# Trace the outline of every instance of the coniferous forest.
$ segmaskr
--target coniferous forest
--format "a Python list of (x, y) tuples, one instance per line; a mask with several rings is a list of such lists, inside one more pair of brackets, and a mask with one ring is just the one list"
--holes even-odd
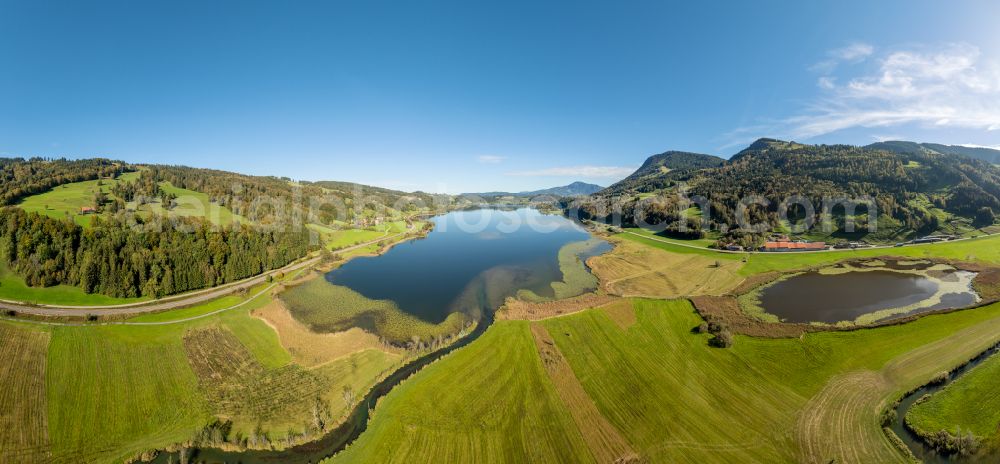
[(309, 237), (307, 231), (273, 232), (258, 230), (245, 226), (235, 230), (217, 230), (204, 220), (190, 219), (163, 220), (156, 224), (145, 224), (144, 230), (138, 230), (116, 221), (101, 221), (93, 227), (84, 228), (68, 220), (55, 219), (13, 208), (0, 209), (0, 238), (3, 246), (2, 257), (31, 286), (48, 286), (60, 284), (79, 286), (89, 293), (100, 293), (117, 297), (156, 297), (214, 286), (253, 276), (268, 270), (281, 267), (306, 254), (309, 249)]

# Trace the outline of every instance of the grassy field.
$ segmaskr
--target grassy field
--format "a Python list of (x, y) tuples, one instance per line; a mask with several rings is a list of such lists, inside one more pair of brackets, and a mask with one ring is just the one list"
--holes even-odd
[[(254, 298), (231, 296), (190, 308), (132, 318), (129, 322), (168, 324), (139, 326), (34, 326), (0, 321), (0, 352), (6, 361), (0, 369), (0, 444), (0, 462), (120, 462), (152, 449), (185, 442), (215, 418), (233, 419), (233, 432), (245, 437), (260, 427), (274, 446), (285, 446), (289, 437), (298, 438), (309, 428), (316, 405), (321, 403), (326, 425), (335, 424), (348, 410), (344, 389), (352, 390), (357, 397), (400, 362), (400, 356), (369, 347), (344, 350), (316, 365), (297, 364), (268, 323), (250, 315), (273, 301), (266, 292)], [(216, 314), (211, 313), (244, 301), (248, 304)], [(172, 323), (201, 315), (195, 320)]]
[(0, 324), (0, 356), (3, 360), (0, 364), (0, 436), (0, 462), (44, 462), (49, 459), (49, 443), (47, 419), (45, 378), (46, 372), (46, 353), (48, 349), (49, 335), (47, 331), (21, 326)]
[(208, 405), (197, 391), (197, 381), (189, 366), (177, 329), (120, 327), (58, 327), (54, 329), (48, 357), (47, 394), (50, 435), (54, 460), (64, 462), (106, 462), (127, 459), (155, 446), (184, 441), (210, 420)]
[(402, 232), (406, 230), (405, 222), (401, 221), (396, 221), (371, 228), (361, 229), (354, 229), (350, 228), (340, 229), (335, 229), (316, 224), (308, 224), (309, 228), (319, 233), (322, 241), (330, 250), (337, 250), (362, 243), (378, 239), (393, 234)]
[(594, 462), (583, 437), (577, 429), (569, 412), (562, 404), (537, 355), (527, 321), (496, 324), (479, 340), (416, 374), (381, 400), (367, 431), (333, 462), (361, 462), (400, 463), (419, 462)]
[[(8, 264), (4, 259), (0, 259), (0, 299), (37, 304), (84, 306), (108, 305), (129, 303), (143, 301), (149, 298), (119, 298), (98, 294), (89, 294), (79, 287), (64, 285), (60, 285), (49, 287), (29, 287), (22, 278), (9, 269)], [(3, 241), (0, 241), (0, 246), (3, 246)]]
[[(591, 260), (592, 272), (600, 279), (603, 289), (609, 293), (625, 296), (638, 296), (664, 298), (678, 298), (686, 296), (705, 294), (713, 295), (722, 294), (737, 286), (744, 279), (739, 273), (742, 263), (735, 259), (730, 259), (733, 255), (705, 252), (663, 243), (664, 247), (648, 247), (646, 243), (658, 243), (628, 234), (614, 236), (615, 250)], [(694, 253), (676, 253), (672, 248), (690, 250)]]
[[(110, 189), (117, 183), (135, 181), (139, 176), (139, 172), (124, 173), (116, 179), (104, 179), (65, 184), (54, 188), (50, 191), (28, 197), (18, 204), (22, 209), (56, 218), (71, 217), (78, 225), (89, 227), (91, 215), (80, 214), (81, 208), (86, 206), (94, 207), (94, 195), (99, 190), (106, 194), (108, 198), (115, 198)], [(141, 214), (167, 214), (177, 217), (202, 217), (217, 225), (228, 226), (237, 218), (246, 223), (245, 219), (233, 214), (229, 209), (210, 202), (207, 194), (173, 186), (168, 181), (159, 184), (162, 191), (177, 195), (177, 205), (165, 212), (158, 198), (151, 203), (137, 207), (133, 202), (129, 207), (136, 210)]]
[[(932, 378), (936, 373), (961, 362), (1000, 338), (1000, 306), (927, 317), (906, 325), (842, 333), (809, 333), (801, 339), (758, 339), (738, 336), (733, 349), (710, 348), (707, 336), (690, 332), (701, 320), (685, 301), (634, 300), (634, 323), (616, 307), (616, 311), (591, 310), (541, 322), (600, 414), (612, 427), (589, 425), (604, 432), (582, 431), (573, 414), (588, 414), (585, 399), (559, 393), (554, 385), (566, 380), (545, 372), (527, 321), (498, 321), (482, 339), (418, 373), (381, 401), (368, 432), (333, 462), (426, 462), (445, 457), (459, 461), (490, 456), (508, 461), (590, 461), (596, 453), (578, 442), (558, 444), (558, 440), (577, 440), (582, 435), (591, 447), (618, 433), (636, 453), (652, 462), (688, 463), (727, 462), (905, 462), (882, 432), (878, 417), (880, 409), (907, 390)], [(535, 447), (527, 447), (519, 441), (534, 436)]]
[(290, 430), (301, 433), (313, 426), (313, 410), (331, 411), (322, 419), (329, 423), (340, 417), (346, 407), (341, 389), (345, 385), (360, 389), (359, 382), (337, 382), (346, 378), (372, 379), (388, 368), (392, 361), (385, 353), (375, 350), (367, 350), (350, 359), (330, 364), (313, 370), (291, 363), (278, 367), (265, 367), (230, 331), (216, 327), (188, 331), (184, 338), (184, 347), (200, 388), (215, 415), (233, 420), (235, 432), (247, 435), (258, 426), (271, 432), (271, 439), (279, 439)]
[(54, 188), (47, 192), (27, 197), (17, 205), (28, 212), (34, 212), (55, 218), (63, 218), (70, 217), (78, 224), (85, 227), (90, 225), (90, 215), (80, 215), (81, 208), (86, 206), (94, 207), (94, 195), (99, 190), (111, 197), (111, 187), (120, 182), (130, 182), (139, 178), (139, 172), (129, 172), (121, 175), (116, 179), (104, 179), (65, 184)]
[(998, 438), (998, 425), (1000, 425), (1000, 397), (996, 394), (1000, 381), (1000, 357), (994, 356), (976, 367), (933, 396), (927, 401), (913, 406), (907, 415), (907, 422), (919, 430), (930, 433), (944, 430), (954, 434), (960, 429), (963, 434), (969, 432), (996, 445)]
[[(208, 220), (215, 225), (224, 226), (230, 226), (236, 218), (243, 223), (248, 223), (247, 219), (237, 215), (227, 208), (211, 202), (207, 194), (174, 186), (168, 182), (160, 182), (159, 187), (163, 191), (177, 196), (176, 205), (168, 210), (167, 214), (176, 217), (200, 217)], [(164, 208), (157, 199), (155, 202), (140, 207), (138, 211), (149, 211), (155, 214), (164, 214)]]
[[(717, 239), (711, 237), (700, 239), (693, 239), (689, 240), (673, 238), (658, 234), (650, 230), (636, 227), (623, 229), (627, 231), (650, 237), (654, 237), (658, 239), (684, 245), (702, 247), (707, 248), (715, 244)], [(692, 208), (693, 210), (697, 210), (696, 208)]]

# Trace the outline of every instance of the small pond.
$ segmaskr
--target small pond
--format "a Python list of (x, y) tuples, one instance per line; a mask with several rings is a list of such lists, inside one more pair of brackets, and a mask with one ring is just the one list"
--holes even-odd
[(882, 264), (878, 266), (845, 266), (797, 274), (780, 280), (759, 290), (757, 294), (760, 308), (785, 322), (806, 323), (812, 322), (835, 323), (846, 321), (867, 323), (935, 310), (960, 308), (974, 305), (980, 299), (971, 287), (975, 274), (944, 265), (928, 263), (904, 266)]

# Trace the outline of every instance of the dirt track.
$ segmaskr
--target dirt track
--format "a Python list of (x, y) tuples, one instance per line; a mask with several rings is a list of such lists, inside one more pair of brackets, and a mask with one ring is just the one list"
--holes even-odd
[(955, 332), (948, 336), (910, 351), (891, 360), (878, 371), (864, 370), (846, 373), (830, 379), (822, 390), (809, 400), (799, 416), (795, 438), (800, 447), (800, 461), (811, 463), (846, 462), (907, 462), (906, 458), (896, 449), (883, 432), (879, 420), (881, 410), (905, 392), (932, 378), (938, 372), (949, 370), (973, 357), (1000, 340), (1000, 318), (994, 318)]

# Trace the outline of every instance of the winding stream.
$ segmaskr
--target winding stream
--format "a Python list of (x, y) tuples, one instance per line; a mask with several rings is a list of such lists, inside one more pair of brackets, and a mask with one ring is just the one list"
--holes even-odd
[(951, 371), (946, 381), (939, 384), (927, 384), (904, 396), (895, 410), (895, 420), (890, 428), (906, 445), (916, 457), (926, 464), (984, 463), (989, 462), (996, 462), (997, 456), (962, 457), (953, 455), (944, 455), (931, 448), (917, 435), (905, 426), (905, 416), (917, 400), (927, 394), (934, 394), (953, 382), (987, 359), (1000, 352), (1000, 342), (975, 357), (965, 364)]

